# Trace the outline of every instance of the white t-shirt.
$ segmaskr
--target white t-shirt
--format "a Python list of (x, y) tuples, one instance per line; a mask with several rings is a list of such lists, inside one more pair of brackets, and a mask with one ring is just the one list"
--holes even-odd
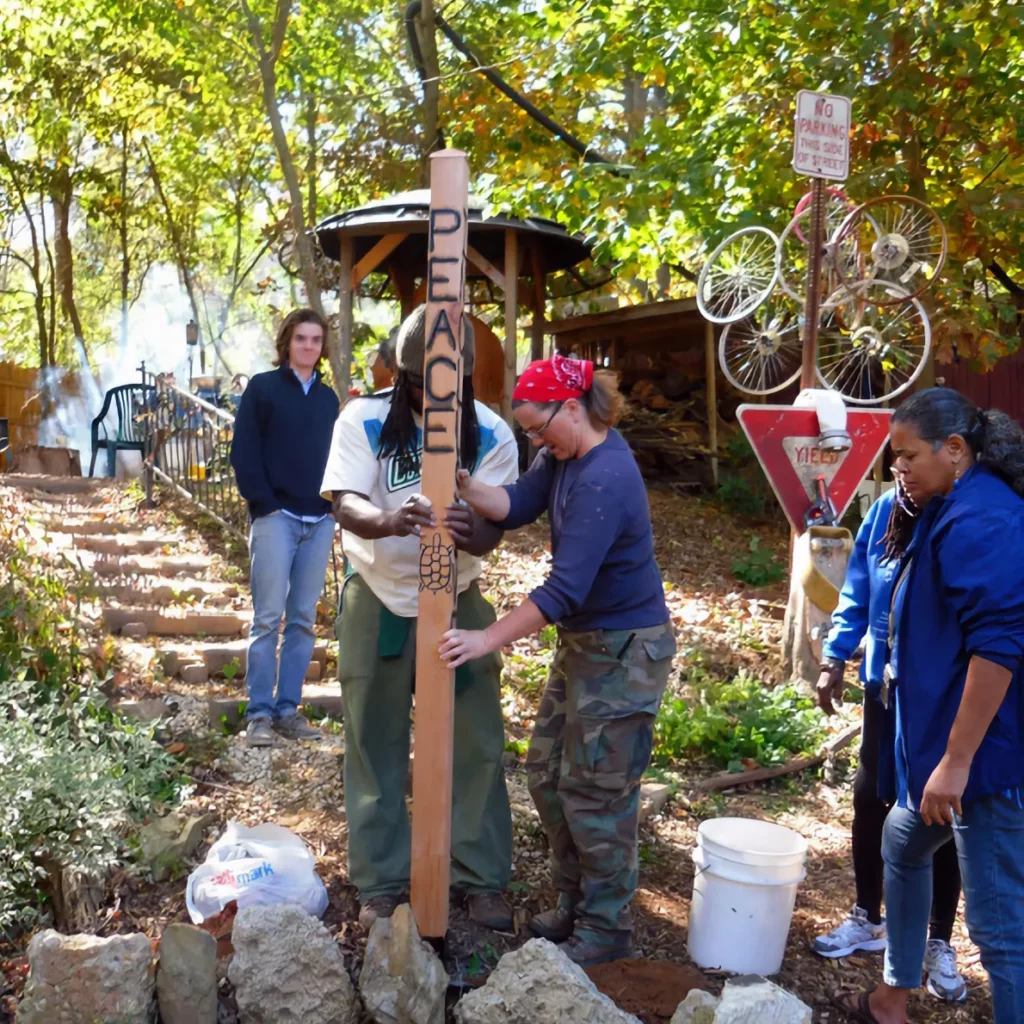
[[(377, 507), (387, 511), (400, 507), (411, 495), (419, 493), (421, 484), (422, 420), (414, 415), (417, 431), (417, 449), (414, 459), (377, 458), (382, 428), (390, 409), (390, 391), (380, 395), (349, 400), (336, 421), (321, 492), (329, 500), (333, 491), (349, 491), (365, 495)], [(409, 618), (417, 616), (420, 575), (420, 539), (415, 535), (367, 540), (343, 530), (343, 549), (355, 569), (385, 606), (396, 615)], [(475, 406), (479, 428), (479, 450), (473, 477), (489, 485), (500, 486), (514, 482), (518, 476), (518, 450), (512, 431), (502, 419), (477, 400)], [(460, 551), (457, 570), (458, 588), (460, 595), (482, 572), (482, 560)], [(433, 509), (439, 519), (445, 510)]]

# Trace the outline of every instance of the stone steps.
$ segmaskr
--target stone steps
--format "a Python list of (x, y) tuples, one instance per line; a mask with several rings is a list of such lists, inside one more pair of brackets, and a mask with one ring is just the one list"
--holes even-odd
[(69, 515), (58, 519), (51, 516), (41, 518), (39, 522), (47, 531), (75, 536), (98, 535), (118, 535), (131, 533), (136, 527), (107, 518), (95, 518), (83, 519)]
[(83, 562), (96, 576), (145, 576), (172, 577), (202, 573), (209, 569), (211, 558), (207, 555), (196, 554), (181, 556), (168, 555), (156, 557), (137, 556), (133, 557), (115, 557), (103, 556)]
[(98, 554), (121, 555), (150, 554), (180, 545), (184, 537), (164, 534), (158, 535), (126, 534), (116, 536), (89, 534), (73, 534), (72, 539), (77, 549)]
[(5, 485), (19, 488), (25, 491), (40, 491), (54, 495), (75, 495), (92, 494), (100, 490), (113, 489), (112, 480), (99, 478), (51, 476), (39, 474), (4, 474), (2, 480)]
[(130, 607), (107, 607), (102, 610), (102, 618), (104, 625), (111, 633), (124, 635), (125, 626), (144, 626), (145, 632), (132, 630), (130, 634), (139, 637), (144, 635), (168, 637), (203, 636), (237, 636), (251, 623), (251, 614), (215, 610), (203, 611)]
[(203, 602), (205, 606), (224, 606), (240, 595), (239, 587), (227, 583), (189, 578), (170, 579), (155, 577), (145, 585), (114, 583), (104, 583), (96, 586), (95, 591), (100, 598), (133, 605), (154, 606), (166, 606), (185, 603), (191, 600)]
[[(163, 644), (157, 652), (157, 658), (165, 675), (169, 677), (180, 675), (183, 669), (190, 665), (197, 664), (204, 666), (211, 677), (221, 677), (230, 666), (236, 666), (233, 678), (243, 679), (247, 670), (247, 639), (229, 642), (202, 644)], [(325, 675), (327, 666), (327, 641), (318, 641), (315, 646), (306, 678), (315, 681)]]
[[(339, 680), (330, 680), (319, 684), (307, 684), (303, 687), (302, 706), (307, 709), (311, 708), (338, 720), (342, 718), (342, 700)], [(210, 725), (216, 727), (224, 721), (229, 726), (237, 726), (243, 717), (239, 706), (247, 699), (244, 692), (238, 698), (226, 697), (213, 698), (208, 703)]]

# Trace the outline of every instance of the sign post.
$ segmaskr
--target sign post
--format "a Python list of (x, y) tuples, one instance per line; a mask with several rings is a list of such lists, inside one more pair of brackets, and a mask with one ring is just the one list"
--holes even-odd
[(797, 93), (793, 162), (794, 171), (813, 177), (810, 232), (808, 238), (810, 251), (807, 278), (801, 380), (801, 389), (815, 388), (820, 300), (826, 197), (825, 179), (846, 180), (849, 172), (849, 137), (851, 118), (851, 101), (844, 97), (803, 90)]
[(457, 558), (453, 540), (442, 524), (443, 511), (455, 498), (461, 416), (464, 293), (469, 171), (465, 153), (444, 149), (431, 155), (423, 403), (422, 494), (430, 501), (439, 526), (422, 530), (416, 652), (415, 744), (411, 854), (411, 906), (421, 936), (442, 940), (448, 927), (453, 763), (454, 673), (440, 659), (439, 648), (443, 634), (453, 623), (457, 598)]

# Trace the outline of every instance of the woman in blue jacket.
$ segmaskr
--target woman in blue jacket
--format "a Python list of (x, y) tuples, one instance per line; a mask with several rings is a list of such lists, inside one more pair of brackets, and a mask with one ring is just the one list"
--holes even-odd
[(881, 698), (895, 708), (895, 743), (884, 748), (883, 780), (890, 777), (896, 804), (886, 820), (883, 839), (889, 934), (883, 982), (873, 992), (842, 996), (843, 1005), (865, 1022), (905, 1024), (908, 994), (920, 984), (932, 890), (932, 859), (936, 850), (953, 839), (962, 871), (968, 929), (989, 975), (995, 1024), (1020, 1024), (1024, 1017), (1024, 598), (1024, 437), (1019, 426), (1000, 412), (983, 412), (952, 389), (936, 388), (918, 393), (895, 411), (889, 432), (896, 467), (912, 500), (922, 511), (915, 532), (894, 528), (887, 532), (887, 551), (900, 559), (890, 612), (889, 652)]
[[(838, 604), (832, 616), (832, 628), (824, 646), (818, 692), (820, 705), (829, 715), (843, 694), (845, 665), (863, 640), (865, 653), (859, 670), (865, 693), (859, 765), (853, 788), (852, 850), (857, 902), (843, 923), (814, 941), (813, 950), (828, 958), (844, 957), (859, 950), (874, 951), (886, 949), (886, 922), (882, 915), (883, 883), (882, 839), (884, 822), (893, 803), (879, 795), (879, 759), (886, 723), (886, 711), (879, 699), (887, 656), (888, 616), (898, 561), (886, 558), (886, 535), (895, 516), (911, 529), (919, 513), (897, 479), (897, 486), (874, 502), (859, 530)], [(955, 953), (950, 944), (960, 896), (961, 882), (955, 846), (947, 843), (936, 851), (933, 866), (932, 912), (925, 964), (929, 992), (952, 1003), (966, 999), (966, 983), (957, 971)]]

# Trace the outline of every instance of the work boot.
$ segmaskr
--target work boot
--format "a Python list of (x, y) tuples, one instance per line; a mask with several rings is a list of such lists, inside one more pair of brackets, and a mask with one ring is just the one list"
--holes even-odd
[(572, 935), (576, 917), (576, 907), (580, 898), (574, 893), (560, 892), (556, 906), (531, 917), (530, 926), (534, 935), (557, 944), (565, 941)]
[(276, 720), (273, 725), (274, 730), (280, 735), (287, 739), (296, 740), (322, 740), (322, 733), (311, 725), (303, 714), (295, 713)]
[(274, 737), (270, 720), (264, 716), (249, 720), (246, 729), (246, 742), (249, 747), (260, 748), (269, 747), (274, 744)]
[(513, 928), (513, 919), (511, 909), (501, 892), (495, 891), (482, 891), (468, 894), (466, 899), (469, 916), (474, 922), (494, 931), (510, 932)]
[(559, 944), (558, 948), (580, 967), (585, 969), (612, 961), (631, 958), (636, 956), (629, 933), (616, 933), (605, 935), (589, 929), (575, 932), (565, 941)]
[(380, 918), (391, 918), (397, 908), (405, 900), (402, 895), (386, 894), (372, 897), (362, 903), (358, 919), (361, 926), (368, 932), (372, 927), (376, 920)]

